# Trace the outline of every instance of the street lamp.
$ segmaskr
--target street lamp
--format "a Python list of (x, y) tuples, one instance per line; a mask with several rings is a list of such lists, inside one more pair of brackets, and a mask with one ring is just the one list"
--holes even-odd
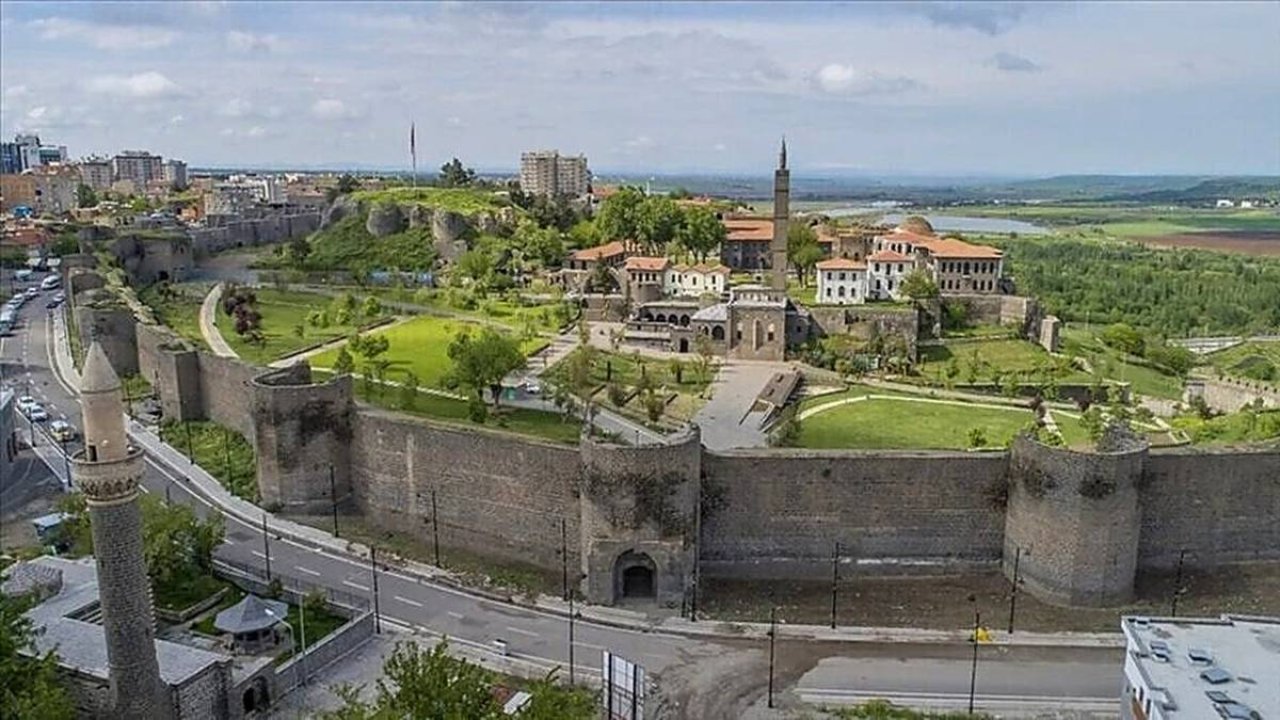
[[(307, 682), (307, 675), (305, 671), (305, 654), (307, 645), (305, 631), (305, 595), (304, 600), (299, 602), (298, 606), (300, 615), (300, 630), (301, 650), (299, 656), (299, 670), (302, 675), (302, 680), (301, 684), (305, 685)], [(269, 616), (274, 618), (286, 627), (289, 630), (291, 641), (294, 636), (293, 628), (285, 617), (281, 617), (274, 612), (271, 608), (264, 605), (264, 612)]]
[(771, 710), (774, 706), (774, 676), (775, 654), (775, 647), (777, 631), (777, 606), (771, 606), (770, 611), (769, 648), (768, 700), (767, 705)]
[(971, 678), (969, 691), (968, 704), (968, 715), (972, 716), (974, 711), (976, 683), (976, 674), (978, 658), (978, 649), (980, 626), (980, 613), (976, 607), (976, 595), (969, 595), (970, 601), (974, 603), (974, 612), (975, 616), (973, 632), (971, 640), (972, 644)]

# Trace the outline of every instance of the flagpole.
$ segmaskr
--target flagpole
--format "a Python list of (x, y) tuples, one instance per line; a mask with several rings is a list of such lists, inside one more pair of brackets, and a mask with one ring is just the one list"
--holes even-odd
[(416, 190), (416, 130), (415, 123), (411, 123), (410, 143), (412, 168), (411, 175), (411, 186)]

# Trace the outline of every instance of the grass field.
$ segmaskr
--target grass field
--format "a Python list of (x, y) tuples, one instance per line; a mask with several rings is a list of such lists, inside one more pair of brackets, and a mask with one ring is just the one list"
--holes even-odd
[(1129, 357), (1102, 343), (1095, 335), (1095, 331), (1101, 331), (1103, 326), (1088, 327), (1074, 324), (1061, 330), (1062, 350), (1067, 354), (1087, 358), (1095, 370), (1107, 379), (1130, 383), (1132, 392), (1148, 396), (1176, 400), (1182, 397), (1183, 379), (1163, 372)]
[(1059, 382), (1088, 382), (1088, 376), (1061, 360), (1053, 357), (1037, 344), (1025, 340), (996, 339), (953, 342), (943, 345), (934, 345), (921, 348), (918, 369), (921, 375), (935, 380), (946, 377), (947, 368), (953, 360), (958, 371), (953, 381), (957, 383), (990, 382), (1008, 373), (1017, 373), (1031, 381), (1042, 371), (1051, 371)]
[(448, 315), (501, 325), (522, 333), (529, 327), (535, 332), (560, 333), (562, 323), (568, 322), (573, 316), (573, 311), (567, 314), (557, 308), (560, 303), (554, 301), (525, 304), (494, 296), (469, 302), (464, 301), (467, 292), (445, 289), (384, 287), (386, 288), (348, 288), (354, 294), (374, 295), (385, 301), (404, 303)]
[[(353, 324), (341, 325), (334, 324), (322, 329), (306, 324), (307, 315), (313, 311), (328, 309), (333, 299), (319, 294), (263, 288), (254, 290), (257, 301), (255, 307), (262, 316), (259, 330), (265, 342), (261, 345), (249, 342), (234, 332), (234, 319), (218, 309), (218, 328), (226, 341), (243, 359), (259, 364), (265, 364), (312, 345), (346, 336), (355, 331), (359, 325), (374, 322), (378, 317), (357, 316)], [(300, 326), (302, 335), (296, 334)]]
[[(714, 376), (714, 370), (709, 370), (706, 377), (699, 377), (692, 360), (681, 360), (680, 382), (677, 382), (672, 362), (633, 354), (616, 353), (596, 350), (591, 379), (601, 385), (611, 382), (627, 387), (634, 387), (640, 378), (642, 365), (647, 377), (652, 378), (658, 387), (664, 387), (672, 391), (688, 395), (698, 395), (709, 385)], [(562, 378), (569, 361), (567, 358), (548, 370), (547, 377), (554, 379)]]
[[(1219, 351), (1206, 356), (1206, 360), (1215, 368), (1227, 375), (1254, 380), (1259, 380), (1280, 384), (1280, 342), (1246, 342), (1231, 348)], [(1269, 374), (1267, 370), (1268, 362), (1273, 369)]]
[(183, 422), (168, 420), (161, 425), (160, 438), (183, 454), (193, 455), (195, 463), (212, 475), (232, 494), (255, 503), (259, 498), (256, 477), (256, 461), (253, 447), (243, 436), (231, 429), (206, 421), (193, 421)]
[(357, 191), (351, 195), (356, 201), (411, 203), (417, 203), (465, 215), (494, 210), (512, 206), (492, 192), (466, 188), (396, 187), (382, 190)]
[(1006, 444), (1033, 419), (1028, 410), (934, 403), (904, 398), (900, 399), (871, 399), (847, 404), (815, 414), (801, 421), (797, 447), (821, 449), (851, 448), (866, 449), (962, 449), (970, 447), (969, 432), (974, 428), (980, 428), (985, 435), (987, 447), (998, 447)]
[(201, 284), (176, 284), (167, 286), (170, 292), (162, 290), (167, 287), (158, 283), (141, 290), (138, 294), (139, 300), (153, 310), (157, 321), (168, 327), (200, 349), (208, 349), (199, 326), (199, 312), (200, 306), (209, 288)]
[[(403, 388), (356, 380), (353, 385), (357, 398), (374, 406), (467, 427), (473, 428), (477, 425), (469, 419), (468, 405), (466, 401), (421, 391), (411, 395)], [(582, 423), (575, 417), (565, 418), (562, 414), (521, 408), (502, 407), (495, 411), (492, 406), (484, 427), (566, 444), (577, 444)], [(317, 381), (331, 376), (326, 371), (315, 371)]]
[[(384, 357), (391, 362), (386, 376), (388, 380), (399, 381), (406, 372), (413, 371), (421, 385), (429, 387), (443, 387), (452, 364), (448, 357), (448, 346), (457, 334), (464, 331), (476, 332), (482, 327), (480, 323), (434, 316), (421, 316), (378, 332), (388, 338), (390, 345)], [(333, 348), (310, 358), (312, 366), (318, 368), (331, 368), (337, 356), (338, 348)], [(548, 345), (548, 341), (540, 338), (523, 341), (521, 347), (527, 357)], [(359, 358), (355, 358), (357, 363), (356, 373), (363, 373)]]
[(1255, 442), (1280, 439), (1280, 409), (1254, 413), (1240, 412), (1216, 417), (1206, 420), (1194, 415), (1181, 416), (1173, 419), (1170, 424), (1179, 429), (1186, 431), (1193, 443), (1215, 445)]

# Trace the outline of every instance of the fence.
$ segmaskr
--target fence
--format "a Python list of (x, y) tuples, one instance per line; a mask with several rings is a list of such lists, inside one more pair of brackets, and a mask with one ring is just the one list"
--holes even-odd
[(351, 617), (367, 611), (372, 607), (371, 597), (329, 587), (296, 577), (273, 572), (269, 581), (264, 570), (248, 564), (233, 560), (219, 558), (214, 561), (214, 567), (218, 574), (255, 593), (266, 593), (270, 591), (272, 581), (279, 581), (281, 589), (289, 600), (300, 603), (310, 593), (321, 593), (330, 605), (346, 610)]

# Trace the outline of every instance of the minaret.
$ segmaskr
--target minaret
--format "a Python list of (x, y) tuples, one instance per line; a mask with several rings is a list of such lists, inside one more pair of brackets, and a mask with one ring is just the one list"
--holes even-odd
[(85, 449), (74, 456), (73, 476), (77, 487), (86, 496), (95, 551), (102, 621), (105, 634), (113, 717), (122, 720), (161, 718), (168, 717), (168, 703), (164, 702), (153, 633), (155, 625), (150, 588), (142, 545), (142, 527), (138, 488), (143, 470), (143, 452), (127, 445), (121, 384), (99, 343), (93, 342), (86, 356), (80, 385)]
[(787, 167), (787, 150), (784, 136), (783, 136), (779, 157), (778, 167), (775, 171), (774, 183), (773, 235), (770, 247), (771, 273), (771, 284), (773, 288), (785, 290), (787, 278), (787, 239), (789, 208), (789, 171)]

